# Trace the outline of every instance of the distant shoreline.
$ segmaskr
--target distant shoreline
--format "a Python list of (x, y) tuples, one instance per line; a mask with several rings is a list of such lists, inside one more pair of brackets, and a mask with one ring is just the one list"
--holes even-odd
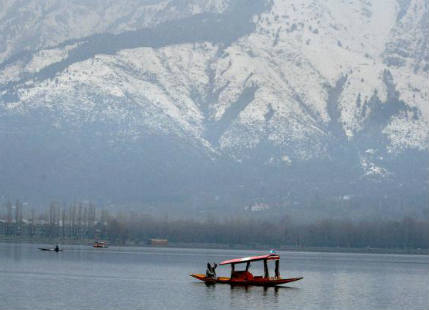
[[(162, 246), (156, 246), (148, 244), (120, 244), (110, 243), (111, 246), (124, 247), (146, 247), (169, 248), (180, 248), (195, 249), (199, 248), (204, 249), (247, 250), (253, 250), (260, 251), (273, 249), (282, 251), (301, 252), (314, 252), (337, 253), (351, 253), (374, 254), (398, 254), (421, 255), (429, 255), (429, 249), (412, 249), (390, 248), (354, 248), (332, 247), (312, 247), (282, 246), (265, 245), (259, 244), (254, 245), (242, 244), (201, 243), (174, 242), (170, 242), (166, 245)], [(85, 245), (90, 246), (94, 240), (62, 240), (40, 239), (30, 239), (8, 238), (0, 238), (0, 243), (46, 244), (52, 244), (59, 243), (63, 245)]]
[(328, 247), (300, 247), (288, 246), (274, 247), (258, 245), (254, 246), (250, 245), (242, 245), (238, 244), (230, 245), (221, 244), (203, 243), (172, 243), (165, 247), (178, 248), (192, 248), (215, 249), (223, 249), (227, 250), (231, 249), (244, 250), (259, 250), (257, 251), (265, 250), (269, 251), (269, 250), (273, 249), (281, 251), (302, 252), (315, 252), (338, 253), (354, 253), (377, 254), (398, 254), (425, 255), (429, 255), (429, 249), (402, 249), (368, 248), (350, 248)]

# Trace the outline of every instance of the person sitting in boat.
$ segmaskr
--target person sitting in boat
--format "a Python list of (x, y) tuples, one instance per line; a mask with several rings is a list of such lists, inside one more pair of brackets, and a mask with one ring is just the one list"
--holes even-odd
[(217, 264), (215, 263), (213, 263), (213, 267), (208, 261), (207, 265), (206, 276), (208, 278), (216, 278), (216, 273), (215, 269), (217, 268)]
[(59, 246), (57, 243), (54, 249), (56, 251), (54, 252), (59, 252), (60, 248), (59, 250)]

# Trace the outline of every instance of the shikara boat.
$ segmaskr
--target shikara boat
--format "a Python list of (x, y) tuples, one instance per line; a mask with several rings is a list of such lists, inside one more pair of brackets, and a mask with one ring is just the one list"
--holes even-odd
[(92, 246), (95, 248), (107, 248), (108, 246), (106, 242), (102, 241), (95, 241)]
[[(246, 285), (269, 286), (274, 286), (296, 281), (303, 279), (303, 277), (283, 278), (280, 276), (279, 265), (280, 256), (276, 254), (269, 254), (267, 255), (257, 256), (234, 259), (224, 261), (219, 264), (222, 265), (231, 265), (231, 277), (217, 277), (209, 272), (205, 274), (191, 274), (191, 276), (208, 284), (213, 283), (224, 283), (234, 285)], [(264, 276), (255, 276), (249, 272), (250, 262), (263, 261), (264, 267)], [(270, 277), (268, 266), (269, 259), (275, 261), (275, 269), (274, 276)], [(246, 263), (246, 268), (243, 270), (237, 271), (234, 265)]]

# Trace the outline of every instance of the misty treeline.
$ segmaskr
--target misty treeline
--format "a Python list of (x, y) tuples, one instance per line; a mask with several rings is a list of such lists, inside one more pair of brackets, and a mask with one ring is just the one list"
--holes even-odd
[(420, 220), (408, 217), (398, 220), (379, 221), (371, 220), (354, 221), (337, 219), (327, 219), (305, 224), (296, 223), (286, 216), (280, 219), (266, 220), (248, 216), (241, 217), (217, 218), (209, 217), (205, 220), (187, 219), (172, 219), (151, 216), (134, 212), (121, 212), (110, 213), (104, 209), (97, 209), (92, 203), (78, 203), (67, 206), (52, 203), (48, 209), (43, 211), (28, 210), (18, 201), (14, 203), (6, 203), (0, 215), (0, 235), (12, 238), (32, 239), (36, 241), (48, 239), (57, 242), (72, 240), (105, 240), (113, 244), (145, 244), (150, 238), (160, 238), (179, 243), (212, 243), (228, 245), (269, 246), (281, 248), (296, 247), (382, 248), (413, 249), (429, 249), (429, 220)]

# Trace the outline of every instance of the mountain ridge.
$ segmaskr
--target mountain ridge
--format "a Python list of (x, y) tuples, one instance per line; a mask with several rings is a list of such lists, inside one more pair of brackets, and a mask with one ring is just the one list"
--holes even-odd
[[(429, 30), (425, 17), (428, 13), (428, 1), (393, 2), (389, 1), (325, 1), (283, 1), (243, 2), (213, 1), (204, 8), (203, 2), (193, 1), (200, 9), (190, 13), (189, 7), (178, 1), (166, 1), (156, 14), (161, 14), (168, 6), (177, 8), (173, 18), (146, 28), (93, 35), (13, 56), (0, 65), (0, 119), (21, 133), (22, 144), (33, 145), (34, 128), (41, 127), (40, 136), (53, 130), (75, 141), (88, 140), (87, 147), (93, 143), (95, 161), (104, 160), (102, 150), (114, 148), (119, 159), (125, 148), (133, 154), (124, 156), (137, 168), (145, 156), (152, 158), (154, 167), (170, 166), (173, 178), (180, 183), (181, 174), (188, 174), (182, 194), (198, 201), (207, 196), (196, 191), (207, 192), (209, 197), (233, 197), (238, 182), (248, 189), (239, 205), (259, 199), (268, 200), (282, 192), (273, 182), (301, 181), (316, 176), (319, 172), (303, 169), (302, 165), (325, 165), (329, 168), (314, 187), (326, 187), (332, 176), (349, 185), (342, 189), (330, 189), (332, 198), (354, 192), (354, 184), (383, 184), (387, 187), (375, 196), (394, 193), (412, 175), (408, 189), (413, 193), (427, 193), (427, 180), (429, 140), (428, 44), (424, 36)], [(169, 143), (157, 145), (155, 137), (163, 137), (181, 149), (173, 162), (166, 154)], [(185, 173), (179, 166), (190, 163), (186, 153), (195, 153), (194, 167)], [(192, 171), (198, 180), (207, 175), (210, 181), (201, 188), (192, 181)], [(157, 174), (147, 166), (135, 180), (138, 184), (146, 175)], [(13, 136), (4, 129), (0, 136), (4, 145), (9, 144)], [(273, 189), (257, 198), (251, 193), (260, 187)], [(155, 177), (146, 194), (163, 183)], [(64, 169), (57, 166), (52, 178), (57, 181)], [(217, 191), (221, 178), (227, 179), (228, 186)], [(232, 164), (239, 167), (233, 176), (227, 176)], [(410, 160), (417, 160), (423, 169), (410, 165)], [(272, 203), (287, 204), (288, 199), (283, 197)], [(70, 167), (92, 166), (75, 161)], [(75, 154), (85, 157), (77, 142)], [(14, 151), (32, 151), (17, 144)], [(14, 168), (5, 168), (7, 176), (13, 175)], [(293, 186), (288, 192), (306, 192)], [(306, 180), (303, 187), (313, 188), (312, 182)], [(102, 174), (112, 175), (104, 164)], [(3, 160), (17, 166), (10, 157)], [(403, 44), (416, 40), (417, 44)], [(12, 192), (20, 192), (7, 185)], [(421, 207), (427, 199), (417, 203)], [(280, 170), (276, 173), (269, 166)]]

